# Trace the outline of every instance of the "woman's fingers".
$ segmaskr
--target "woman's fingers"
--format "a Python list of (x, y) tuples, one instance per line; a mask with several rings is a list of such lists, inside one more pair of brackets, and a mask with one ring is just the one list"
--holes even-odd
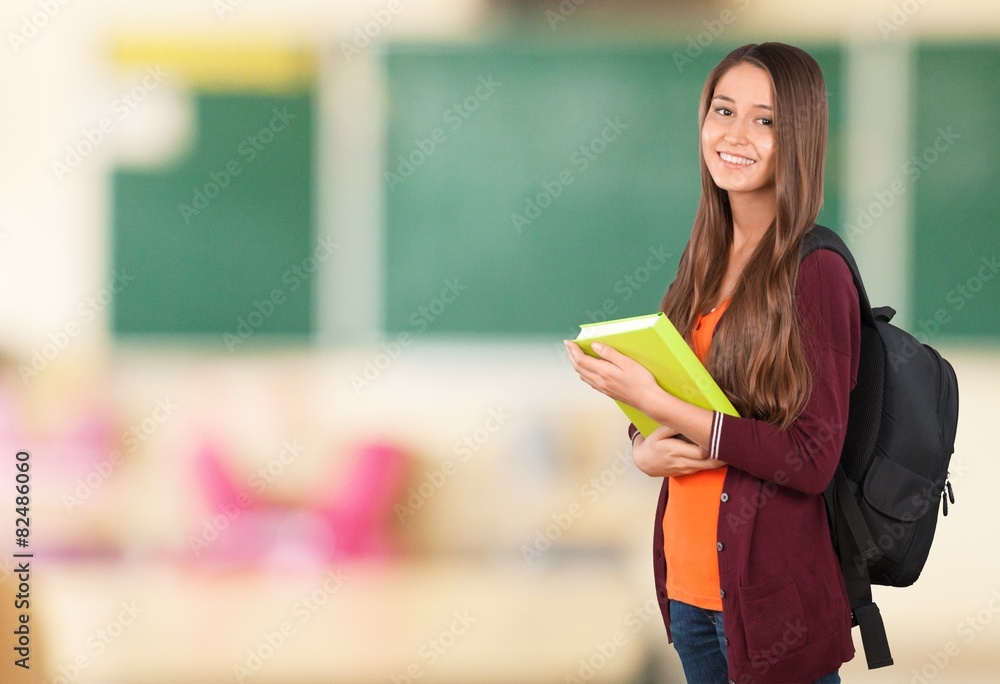
[[(645, 443), (633, 449), (633, 459), (639, 469), (649, 475), (662, 477), (683, 475), (709, 469), (721, 467), (724, 463), (715, 459), (709, 459), (707, 451), (698, 446), (684, 440), (676, 438), (652, 439), (658, 432), (654, 431)], [(661, 428), (667, 431), (671, 428)]]
[(691, 442), (677, 430), (668, 426), (659, 426), (649, 437), (649, 441), (658, 441), (671, 440), (669, 445), (663, 445), (672, 452), (695, 458), (704, 459), (708, 457), (708, 452), (697, 445)]
[(716, 460), (690, 459), (685, 459), (685, 461), (680, 461), (669, 469), (665, 476), (674, 477), (692, 474), (721, 467), (725, 464)]
[(620, 368), (609, 361), (592, 357), (584, 353), (575, 343), (566, 341), (566, 344), (570, 360), (580, 379), (594, 389), (614, 399), (622, 399), (623, 386), (628, 386), (628, 381), (622, 379), (622, 372)]
[(575, 342), (564, 340), (564, 343), (567, 349), (570, 362), (579, 375), (582, 380), (593, 387), (603, 378), (600, 370), (608, 370), (607, 362), (600, 359), (594, 359), (583, 352)]
[(652, 432), (649, 437), (650, 440), (656, 440), (672, 438), (681, 433), (673, 428), (661, 425)]
[[(644, 402), (650, 399), (658, 387), (651, 373), (636, 361), (606, 345), (601, 345), (599, 353), (607, 358), (595, 358), (586, 354), (573, 342), (564, 339), (570, 360), (581, 379), (593, 388), (611, 398), (633, 406), (642, 410)], [(597, 351), (597, 342), (593, 347)]]
[(696, 460), (708, 460), (708, 451), (697, 445), (683, 439), (675, 439), (674, 452), (680, 456)]
[(602, 358), (620, 367), (627, 364), (633, 360), (610, 346), (600, 343), (595, 342), (591, 346), (594, 352), (598, 354)]

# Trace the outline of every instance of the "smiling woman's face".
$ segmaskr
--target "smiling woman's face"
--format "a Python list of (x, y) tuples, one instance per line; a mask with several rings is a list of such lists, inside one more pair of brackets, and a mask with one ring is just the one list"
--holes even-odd
[(735, 193), (774, 193), (774, 157), (776, 153), (772, 85), (769, 75), (764, 69), (751, 64), (741, 63), (728, 70), (717, 83), (702, 127), (701, 148), (708, 169), (716, 184), (729, 192), (731, 202)]

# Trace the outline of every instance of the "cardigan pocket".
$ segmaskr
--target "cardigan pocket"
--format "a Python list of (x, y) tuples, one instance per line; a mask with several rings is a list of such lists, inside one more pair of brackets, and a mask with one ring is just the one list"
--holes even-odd
[(789, 653), (793, 652), (806, 645), (808, 629), (805, 622), (801, 599), (797, 588), (791, 576), (785, 573), (760, 584), (741, 587), (740, 603), (742, 608), (748, 652), (751, 661), (772, 663)]

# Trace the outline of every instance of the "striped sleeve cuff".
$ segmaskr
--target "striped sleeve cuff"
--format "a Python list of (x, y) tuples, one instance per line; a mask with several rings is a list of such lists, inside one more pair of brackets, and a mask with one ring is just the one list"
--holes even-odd
[(634, 442), (634, 439), (637, 434), (639, 434), (639, 431), (634, 424), (630, 423), (629, 428), (628, 426), (628, 431), (630, 442)]
[(709, 458), (714, 459), (719, 459), (719, 446), (721, 439), (721, 431), (724, 414), (716, 410), (713, 415), (709, 453)]

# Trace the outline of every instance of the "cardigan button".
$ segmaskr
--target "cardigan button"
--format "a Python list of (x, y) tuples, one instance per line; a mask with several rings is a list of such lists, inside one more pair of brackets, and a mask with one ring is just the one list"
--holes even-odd
[(723, 492), (721, 495), (721, 501), (724, 503), (728, 501), (729, 497), (727, 493)]
[(720, 596), (721, 598), (725, 598), (726, 593), (724, 589), (720, 589)]
[(724, 545), (721, 541), (717, 543), (717, 550), (721, 552), (723, 550), (724, 546)]

